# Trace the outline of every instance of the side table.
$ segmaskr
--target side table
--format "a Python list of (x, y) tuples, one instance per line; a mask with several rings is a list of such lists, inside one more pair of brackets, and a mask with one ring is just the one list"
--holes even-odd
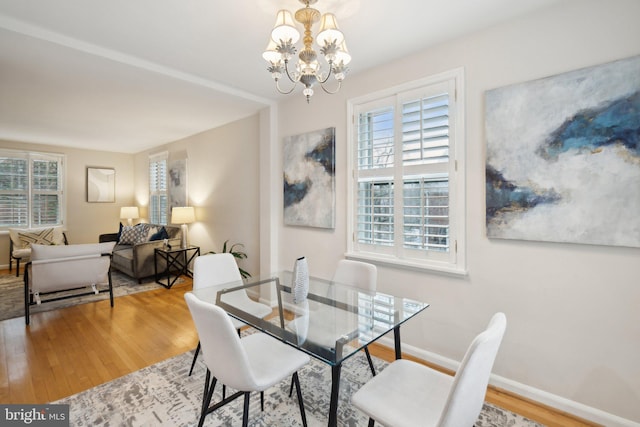
[[(196, 257), (200, 255), (200, 248), (197, 246), (189, 246), (185, 248), (173, 248), (169, 249), (159, 248), (155, 248), (154, 260), (155, 279), (157, 283), (162, 285), (169, 290), (182, 274), (192, 277), (192, 274), (188, 267), (191, 262)], [(164, 261), (165, 266), (164, 271), (158, 271), (158, 265), (159, 259)], [(161, 276), (166, 276), (166, 284), (161, 281)]]

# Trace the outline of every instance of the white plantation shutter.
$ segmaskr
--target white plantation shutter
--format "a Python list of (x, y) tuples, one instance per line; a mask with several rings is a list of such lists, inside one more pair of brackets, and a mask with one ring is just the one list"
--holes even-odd
[(449, 94), (445, 93), (419, 99), (403, 104), (402, 119), (402, 134), (403, 160), (404, 164), (414, 164), (424, 162), (447, 162), (449, 157)]
[(373, 181), (363, 180), (358, 183), (358, 208), (357, 219), (358, 241), (365, 243), (390, 246), (394, 245), (394, 203), (393, 182), (385, 181)]
[(61, 162), (56, 159), (45, 158), (33, 158), (32, 163), (32, 204), (31, 209), (32, 219), (31, 224), (39, 226), (42, 225), (54, 225), (61, 224), (60, 210), (62, 194), (61, 174), (60, 172)]
[(0, 226), (5, 227), (28, 227), (29, 215), (29, 209), (28, 205), (29, 195), (28, 189), (29, 175), (29, 164), (27, 158), (18, 158), (5, 154), (0, 159)]
[(5, 150), (0, 150), (0, 227), (21, 227), (25, 228), (52, 225), (61, 225), (63, 221), (64, 194), (63, 189), (63, 155)]
[(360, 169), (368, 169), (392, 167), (394, 160), (394, 122), (393, 107), (384, 107), (361, 114), (358, 118), (358, 164)]
[[(464, 142), (456, 139), (463, 111), (457, 97), (462, 75), (452, 71), (433, 79), (425, 79), (427, 84), (405, 85), (399, 90), (384, 91), (379, 97), (372, 95), (360, 102), (353, 102), (353, 140), (352, 213), (353, 223), (350, 227), (350, 254), (374, 260), (383, 257), (383, 261), (426, 266), (437, 263), (439, 269), (460, 270), (456, 253), (459, 236), (455, 235), (457, 229), (464, 229), (464, 224), (456, 224), (456, 218), (451, 216), (457, 206), (464, 206), (464, 191), (457, 192), (464, 183), (456, 166), (456, 145)], [(462, 210), (459, 216), (463, 223), (464, 215)]]
[(166, 225), (168, 214), (168, 196), (167, 173), (167, 164), (168, 154), (166, 152), (156, 155), (150, 156), (149, 163), (149, 189), (150, 193), (149, 212), (149, 223)]
[(446, 178), (431, 177), (431, 178), (422, 177), (404, 181), (403, 242), (405, 247), (420, 250), (428, 250), (442, 252), (449, 252), (449, 205), (448, 182)]

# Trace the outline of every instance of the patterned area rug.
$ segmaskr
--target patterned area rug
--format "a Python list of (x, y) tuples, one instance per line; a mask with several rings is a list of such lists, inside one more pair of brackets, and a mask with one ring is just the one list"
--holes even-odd
[[(72, 426), (197, 426), (202, 396), (206, 369), (200, 359), (190, 378), (188, 374), (193, 352), (187, 352), (112, 381), (52, 403), (70, 404), (70, 421)], [(256, 392), (251, 398), (249, 425), (253, 427), (281, 426), (298, 426), (302, 425), (296, 397), (288, 398), (289, 380), (265, 391), (265, 412), (260, 412), (260, 396)], [(329, 403), (331, 376), (330, 369), (327, 365), (312, 358), (312, 362), (299, 372), (308, 423), (309, 427), (326, 426)], [(340, 392), (339, 415), (339, 426), (367, 426), (367, 418), (350, 404), (350, 397), (371, 375), (364, 353), (360, 352), (343, 364)], [(475, 427), (540, 427), (541, 425), (486, 403)], [(205, 426), (241, 426), (243, 399), (239, 399), (206, 416)], [(377, 371), (386, 367), (386, 362), (374, 358)], [(218, 384), (212, 402), (219, 401), (221, 397), (221, 388)]]
[[(0, 321), (3, 320), (24, 316), (24, 281), (22, 273), (19, 278), (12, 274), (0, 275)], [(141, 285), (134, 279), (118, 271), (112, 271), (112, 280), (114, 295), (116, 297), (154, 289), (162, 288), (153, 278), (145, 279)], [(70, 306), (103, 300), (109, 298), (109, 293), (105, 292), (97, 295), (92, 295), (77, 297), (30, 306), (30, 313), (32, 314), (45, 311), (49, 311)], [(182, 278), (179, 278), (176, 284), (182, 282)]]

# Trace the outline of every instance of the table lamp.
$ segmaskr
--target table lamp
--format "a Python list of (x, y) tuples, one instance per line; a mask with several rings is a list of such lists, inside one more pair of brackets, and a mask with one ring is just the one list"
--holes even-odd
[(182, 235), (181, 244), (181, 248), (186, 248), (188, 244), (187, 233), (187, 224), (195, 222), (195, 212), (193, 207), (172, 207), (171, 220), (173, 224), (181, 224)]
[(127, 219), (127, 224), (128, 226), (132, 226), (132, 220), (134, 219), (138, 219), (139, 217), (139, 211), (138, 207), (134, 206), (132, 207), (121, 207), (120, 216), (121, 219)]

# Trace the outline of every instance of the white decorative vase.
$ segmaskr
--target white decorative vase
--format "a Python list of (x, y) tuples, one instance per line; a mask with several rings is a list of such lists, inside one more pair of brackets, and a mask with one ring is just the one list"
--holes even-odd
[(305, 257), (299, 257), (294, 264), (292, 290), (294, 304), (300, 303), (306, 300), (309, 286), (309, 277), (307, 261)]

